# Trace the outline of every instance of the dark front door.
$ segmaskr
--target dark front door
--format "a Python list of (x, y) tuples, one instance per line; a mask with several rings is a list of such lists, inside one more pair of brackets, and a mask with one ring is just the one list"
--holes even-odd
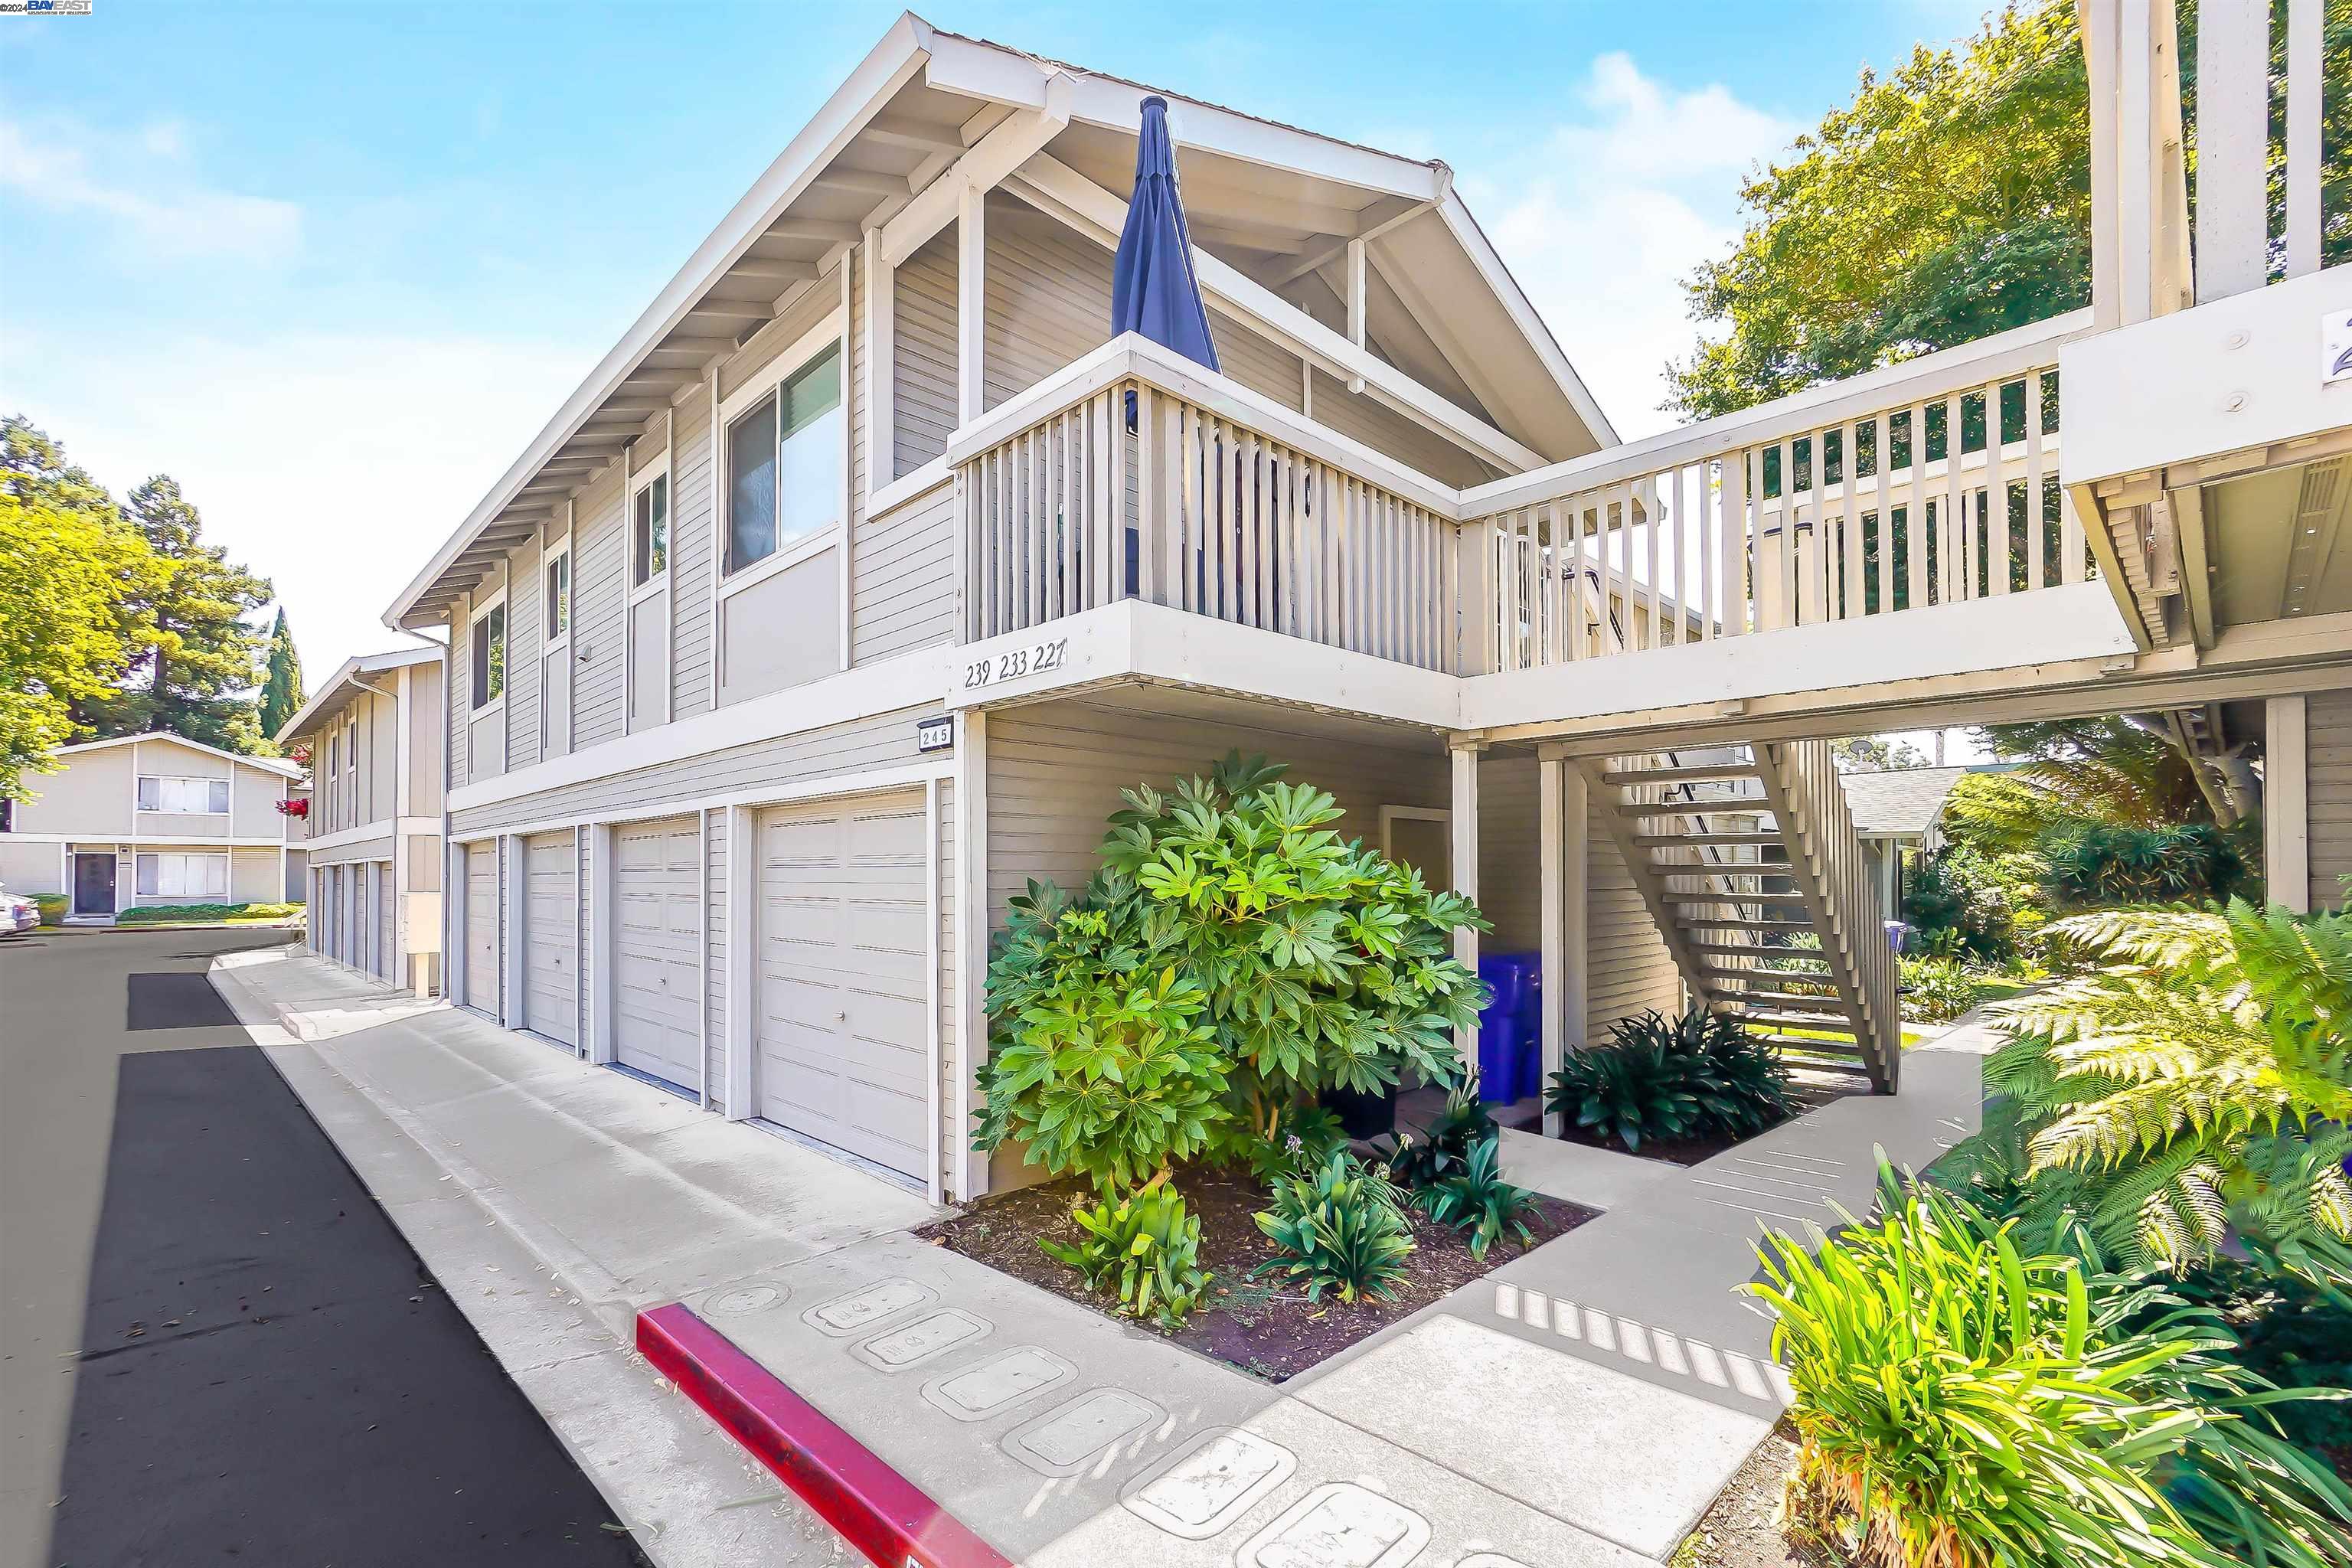
[(74, 912), (78, 914), (112, 914), (116, 908), (115, 899), (117, 863), (114, 855), (79, 854), (75, 857)]

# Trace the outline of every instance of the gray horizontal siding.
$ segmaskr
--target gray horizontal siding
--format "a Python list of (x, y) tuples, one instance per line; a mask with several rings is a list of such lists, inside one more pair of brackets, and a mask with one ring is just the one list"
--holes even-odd
[(983, 378), (984, 405), (993, 408), (1108, 341), (1111, 303), (1112, 254), (1011, 197), (992, 196), (987, 212)]
[(955, 488), (952, 483), (858, 525), (852, 557), (852, 659), (857, 665), (931, 645), (952, 642), (956, 636)]
[(619, 775), (560, 787), (454, 814), (453, 831), (460, 835), (532, 823), (625, 814), (670, 803), (748, 793), (916, 762), (915, 721), (936, 710), (927, 704), (794, 734), (756, 742)]
[(677, 408), (671, 485), (672, 528), (671, 558), (677, 616), (673, 647), (673, 712), (680, 718), (708, 710), (711, 698), (711, 634), (714, 563), (711, 419), (707, 388), (699, 388)]
[(307, 852), (309, 864), (315, 867), (391, 860), (394, 852), (393, 835), (388, 834), (324, 847), (311, 847)]
[(583, 749), (621, 734), (623, 727), (624, 616), (626, 587), (623, 481), (616, 463), (577, 498), (574, 513), (572, 665), (574, 750)]
[(2348, 904), (2343, 878), (2352, 877), (2352, 689), (2314, 693), (2307, 698), (2307, 805), (2310, 855), (2309, 906), (2315, 910), (2337, 910)]
[(958, 422), (957, 226), (950, 225), (895, 270), (894, 357), (895, 479), (945, 453), (947, 440)]

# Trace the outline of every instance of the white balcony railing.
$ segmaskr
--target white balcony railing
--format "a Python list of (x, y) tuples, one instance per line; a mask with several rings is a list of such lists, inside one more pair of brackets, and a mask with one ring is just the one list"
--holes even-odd
[(967, 635), (972, 641), (1019, 631), (1127, 596), (1435, 670), (1461, 672), (1457, 577), (1462, 554), (1454, 491), (1234, 383), (1131, 335), (1114, 342), (960, 431), (947, 454), (958, 475)]
[(2059, 404), (2055, 365), (2060, 342), (2088, 326), (2087, 310), (1464, 493), (1463, 507), (1493, 542), (1496, 563), (1481, 630), (1500, 670), (1516, 670), (2081, 583), (2093, 569), (2082, 526), (2058, 481)]
[(1132, 335), (1113, 342), (958, 430), (946, 454), (957, 478), (966, 637), (974, 641), (1021, 632), (1127, 597), (1442, 672), (1467, 675), (1531, 668), (2082, 583), (2095, 570), (2082, 527), (2059, 480), (2058, 347), (2090, 328), (2087, 310), (1466, 491), (1443, 485), (1239, 384)]

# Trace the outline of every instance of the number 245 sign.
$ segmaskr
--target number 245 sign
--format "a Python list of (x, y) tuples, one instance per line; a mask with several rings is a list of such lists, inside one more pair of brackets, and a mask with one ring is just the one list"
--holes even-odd
[(1067, 662), (1068, 640), (1065, 637), (1014, 649), (965, 665), (961, 689), (970, 690), (1030, 675), (1060, 669)]

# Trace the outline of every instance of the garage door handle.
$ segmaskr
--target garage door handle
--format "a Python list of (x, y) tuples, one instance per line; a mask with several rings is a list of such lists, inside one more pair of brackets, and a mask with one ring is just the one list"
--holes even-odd
[(837, 1021), (842, 1021), (846, 1019), (846, 1011), (836, 1011), (835, 1017)]

